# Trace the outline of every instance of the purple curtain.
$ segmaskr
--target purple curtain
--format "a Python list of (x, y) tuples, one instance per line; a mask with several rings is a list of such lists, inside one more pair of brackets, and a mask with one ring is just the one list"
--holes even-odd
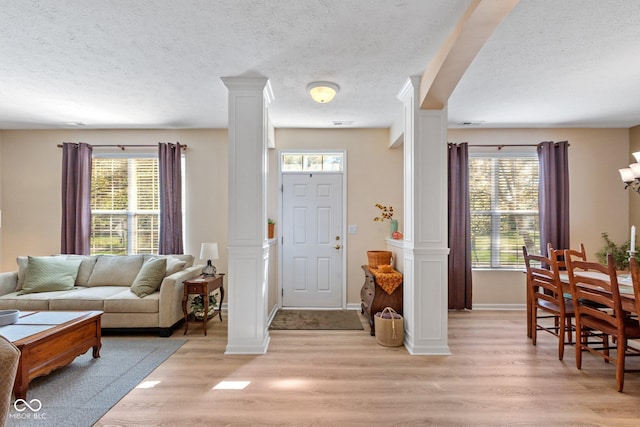
[(469, 182), (468, 171), (468, 143), (448, 144), (448, 242), (450, 250), (448, 261), (448, 309), (472, 309), (471, 243), (470, 222)]
[(538, 145), (537, 149), (539, 160), (539, 201), (540, 253), (545, 254), (548, 242), (555, 248), (570, 248), (569, 209), (568, 141), (564, 141), (555, 143), (548, 141)]
[(85, 143), (63, 143), (62, 180), (62, 216), (61, 239), (61, 253), (86, 255), (90, 254), (91, 201), (91, 183), (92, 147)]
[(181, 160), (181, 147), (179, 143), (174, 144), (170, 143), (159, 143), (160, 212), (159, 246), (158, 251), (159, 254), (183, 254), (182, 206)]

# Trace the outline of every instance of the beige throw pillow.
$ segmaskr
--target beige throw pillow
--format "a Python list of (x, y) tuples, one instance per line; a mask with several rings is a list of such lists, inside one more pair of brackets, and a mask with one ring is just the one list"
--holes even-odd
[(21, 295), (31, 293), (67, 290), (73, 289), (81, 261), (80, 259), (70, 260), (54, 257), (30, 257), (28, 259), (22, 290), (17, 294)]
[(165, 276), (166, 265), (167, 261), (166, 258), (153, 258), (146, 261), (143, 265), (131, 286), (131, 291), (141, 298), (154, 293), (160, 286)]
[(177, 272), (182, 270), (186, 265), (186, 261), (183, 261), (176, 257), (172, 256), (168, 256), (164, 259), (166, 259), (166, 267), (165, 276), (169, 276)]

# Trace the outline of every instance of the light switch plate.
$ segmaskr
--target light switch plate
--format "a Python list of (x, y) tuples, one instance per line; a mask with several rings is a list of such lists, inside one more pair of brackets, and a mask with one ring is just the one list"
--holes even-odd
[(351, 234), (356, 234), (358, 231), (358, 226), (356, 225), (348, 225), (348, 233)]

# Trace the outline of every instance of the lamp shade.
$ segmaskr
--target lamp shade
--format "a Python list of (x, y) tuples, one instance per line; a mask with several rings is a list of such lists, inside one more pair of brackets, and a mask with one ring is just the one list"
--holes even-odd
[(201, 246), (200, 259), (205, 260), (213, 260), (219, 258), (218, 247), (217, 243), (202, 243)]
[(630, 182), (634, 181), (635, 177), (632, 170), (629, 168), (625, 168), (623, 169), (619, 169), (619, 171), (622, 181), (626, 183), (630, 183)]
[(640, 163), (633, 163), (629, 165), (629, 167), (633, 174), (634, 178), (640, 178)]
[(327, 103), (331, 101), (339, 90), (339, 86), (335, 83), (323, 81), (316, 81), (318, 82), (313, 82), (308, 85), (307, 89), (311, 96), (316, 102), (321, 103)]

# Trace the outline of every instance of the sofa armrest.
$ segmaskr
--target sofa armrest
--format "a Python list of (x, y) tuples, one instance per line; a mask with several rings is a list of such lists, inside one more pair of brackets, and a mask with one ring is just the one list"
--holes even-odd
[(160, 286), (159, 313), (159, 328), (168, 328), (172, 326), (178, 321), (184, 318), (182, 307), (182, 300), (184, 293), (184, 288), (183, 281), (191, 279), (200, 275), (203, 266), (199, 265), (195, 265), (182, 270), (164, 278)]
[(18, 274), (16, 270), (15, 272), (6, 272), (0, 273), (0, 295), (8, 294), (16, 291), (18, 278)]

